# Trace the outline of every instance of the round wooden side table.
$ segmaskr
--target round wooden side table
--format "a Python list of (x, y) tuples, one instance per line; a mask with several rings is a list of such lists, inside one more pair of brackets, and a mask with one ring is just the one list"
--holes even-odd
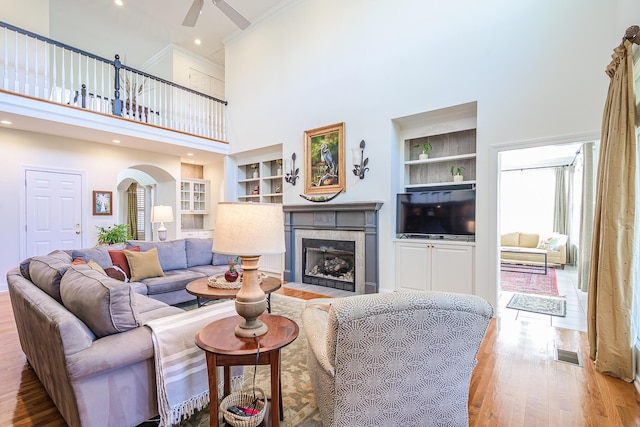
[[(212, 287), (208, 285), (208, 277), (204, 277), (190, 282), (186, 286), (186, 291), (192, 295), (196, 296), (198, 307), (200, 307), (204, 304), (202, 299), (234, 299), (240, 289), (229, 289)], [(266, 277), (260, 284), (260, 286), (265, 293), (267, 298), (267, 311), (271, 313), (271, 292), (278, 290), (281, 286), (281, 280), (273, 277)]]
[(299, 336), (299, 326), (292, 320), (282, 316), (265, 313), (259, 317), (268, 327), (268, 332), (260, 337), (252, 338), (237, 337), (234, 332), (235, 326), (244, 320), (239, 316), (233, 316), (221, 319), (209, 324), (196, 333), (195, 341), (198, 346), (205, 351), (208, 371), (210, 398), (210, 426), (218, 426), (218, 404), (217, 371), (216, 367), (224, 366), (224, 396), (228, 395), (230, 391), (230, 366), (251, 366), (256, 364), (256, 356), (259, 340), (260, 344), (259, 354), (257, 360), (257, 365), (270, 365), (271, 383), (270, 417), (264, 419), (273, 426), (279, 426), (281, 408), (280, 371), (280, 350), (292, 342)]

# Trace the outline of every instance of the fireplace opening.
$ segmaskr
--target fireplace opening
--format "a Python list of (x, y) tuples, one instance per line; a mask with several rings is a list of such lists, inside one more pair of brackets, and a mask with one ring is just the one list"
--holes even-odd
[(350, 241), (315, 239), (310, 239), (302, 238), (302, 261), (303, 269), (302, 282), (304, 283), (355, 292), (355, 241)]

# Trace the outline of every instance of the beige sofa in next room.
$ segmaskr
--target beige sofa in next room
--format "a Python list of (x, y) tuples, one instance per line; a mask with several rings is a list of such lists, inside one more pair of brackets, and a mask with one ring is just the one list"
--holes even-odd
[(549, 236), (545, 236), (541, 237), (538, 233), (510, 232), (501, 235), (501, 262), (504, 263), (534, 265), (544, 265), (544, 261), (541, 255), (534, 253), (511, 251), (507, 250), (513, 248), (546, 250), (548, 266), (554, 266), (564, 268), (566, 261), (566, 248), (567, 236), (555, 233)]

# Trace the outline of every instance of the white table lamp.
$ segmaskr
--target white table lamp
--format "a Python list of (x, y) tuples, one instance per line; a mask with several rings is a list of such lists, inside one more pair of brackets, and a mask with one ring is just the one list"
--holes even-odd
[(234, 256), (240, 256), (242, 263), (243, 278), (241, 287), (236, 296), (235, 305), (237, 313), (245, 319), (235, 329), (236, 335), (240, 337), (255, 337), (265, 334), (269, 328), (256, 318), (265, 311), (267, 303), (265, 294), (259, 285), (258, 274), (258, 263), (260, 255), (285, 253), (284, 222), (284, 216), (282, 206), (278, 204), (232, 202), (223, 202), (218, 204), (213, 249), (217, 253)]
[(151, 222), (154, 223), (160, 222), (160, 225), (157, 230), (159, 241), (165, 241), (167, 236), (167, 229), (164, 225), (164, 222), (173, 222), (174, 220), (172, 206), (157, 205), (159, 206), (153, 206), (151, 212)]

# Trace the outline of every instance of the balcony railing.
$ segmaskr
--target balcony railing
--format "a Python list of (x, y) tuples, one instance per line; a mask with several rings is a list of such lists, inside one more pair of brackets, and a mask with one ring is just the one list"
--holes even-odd
[(106, 59), (2, 22), (0, 22), (0, 87), (5, 91), (82, 108), (96, 112), (115, 115), (128, 119), (217, 140), (226, 141), (225, 112), (227, 102), (121, 64), (117, 54), (114, 60)]

